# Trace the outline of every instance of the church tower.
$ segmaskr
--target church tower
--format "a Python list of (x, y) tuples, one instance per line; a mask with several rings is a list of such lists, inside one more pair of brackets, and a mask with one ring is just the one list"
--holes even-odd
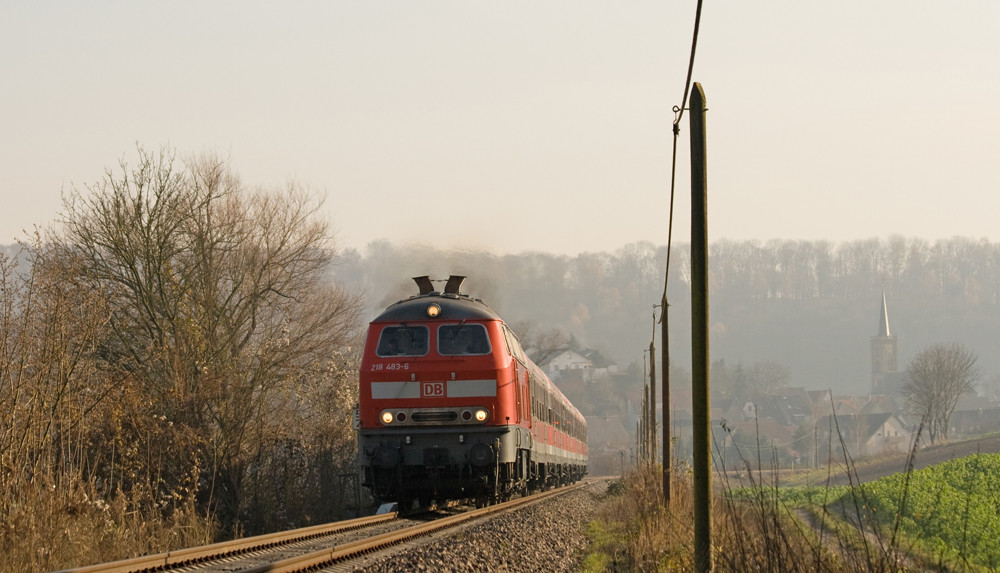
[(893, 374), (897, 372), (897, 339), (890, 331), (885, 293), (883, 289), (881, 312), (876, 335), (871, 338), (872, 374), (872, 393), (891, 393), (886, 391)]

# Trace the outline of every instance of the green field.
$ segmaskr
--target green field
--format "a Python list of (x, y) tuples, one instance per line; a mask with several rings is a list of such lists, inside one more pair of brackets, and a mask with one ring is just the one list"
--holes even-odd
[[(896, 474), (855, 487), (794, 487), (773, 489), (786, 507), (820, 507), (853, 523), (860, 521), (878, 532), (880, 542), (920, 553), (933, 562), (959, 564), (963, 567), (997, 569), (1000, 565), (1000, 454), (976, 454), (911, 472)], [(739, 497), (759, 496), (761, 491), (742, 490), (733, 493)]]

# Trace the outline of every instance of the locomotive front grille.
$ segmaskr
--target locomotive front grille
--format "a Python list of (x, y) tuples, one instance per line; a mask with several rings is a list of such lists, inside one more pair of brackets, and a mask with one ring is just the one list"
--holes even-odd
[(452, 422), (458, 420), (458, 413), (454, 411), (418, 411), (411, 414), (412, 421), (416, 423), (439, 422)]

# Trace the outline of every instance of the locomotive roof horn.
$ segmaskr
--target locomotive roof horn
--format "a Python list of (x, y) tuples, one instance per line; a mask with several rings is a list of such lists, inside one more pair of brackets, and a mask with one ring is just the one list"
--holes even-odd
[[(459, 294), (459, 290), (466, 276), (460, 275), (451, 275), (447, 281), (444, 290), (444, 294)], [(419, 289), (419, 295), (425, 295), (434, 292), (432, 281), (429, 276), (412, 277)]]
[(459, 290), (463, 281), (466, 277), (462, 275), (451, 275), (448, 280), (445, 287), (444, 292), (447, 294), (459, 294)]
[(430, 294), (434, 289), (431, 281), (429, 276), (421, 276), (417, 277), (412, 277), (418, 286), (419, 290), (419, 295), (423, 295)]

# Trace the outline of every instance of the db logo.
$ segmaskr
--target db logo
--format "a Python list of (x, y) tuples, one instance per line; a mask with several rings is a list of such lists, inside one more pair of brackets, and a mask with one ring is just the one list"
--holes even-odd
[(446, 397), (446, 386), (444, 382), (421, 382), (421, 397), (423, 398)]

